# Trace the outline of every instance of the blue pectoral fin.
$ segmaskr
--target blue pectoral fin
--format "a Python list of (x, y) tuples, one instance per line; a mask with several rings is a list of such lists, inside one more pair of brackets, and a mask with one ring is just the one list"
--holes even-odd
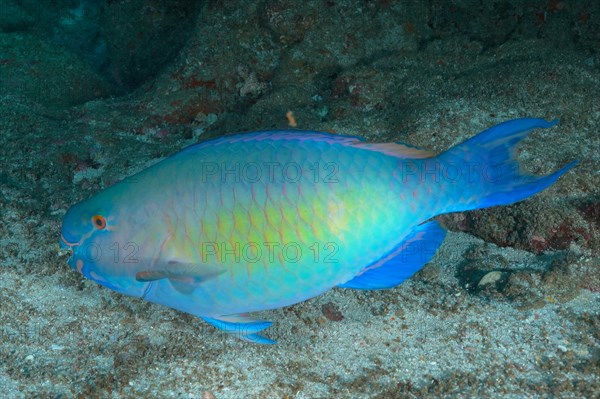
[(202, 264), (188, 263), (172, 260), (167, 262), (156, 264), (153, 270), (144, 270), (137, 273), (135, 277), (138, 282), (149, 282), (164, 279), (168, 279), (174, 289), (184, 294), (190, 294), (201, 284), (205, 281), (216, 277), (225, 271), (219, 268)]
[(411, 233), (393, 250), (386, 256), (363, 270), (360, 274), (344, 284), (337, 287), (370, 290), (391, 288), (400, 284), (422, 268), (433, 256), (443, 241), (446, 233), (436, 220), (415, 227)]
[(252, 319), (246, 316), (238, 315), (231, 315), (229, 316), (221, 316), (217, 318), (200, 317), (205, 321), (215, 327), (242, 340), (254, 343), (265, 344), (275, 344), (276, 342), (257, 333), (271, 326), (273, 322)]

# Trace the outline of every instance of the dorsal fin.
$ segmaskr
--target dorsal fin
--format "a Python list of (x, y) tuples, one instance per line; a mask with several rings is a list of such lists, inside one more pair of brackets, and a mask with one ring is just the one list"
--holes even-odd
[(325, 142), (375, 151), (399, 158), (415, 159), (418, 158), (427, 158), (435, 156), (434, 152), (422, 149), (401, 143), (369, 143), (364, 141), (362, 137), (335, 134), (323, 132), (296, 130), (275, 130), (273, 131), (262, 131), (247, 133), (242, 133), (223, 136), (196, 144), (186, 148), (172, 156), (177, 157), (198, 151), (204, 148), (243, 142), (260, 141), (270, 140), (277, 141), (288, 141), (292, 140)]
[(357, 147), (375, 151), (399, 158), (415, 159), (418, 158), (429, 158), (436, 155), (434, 152), (400, 143), (390, 142), (392, 143), (373, 143), (359, 142), (353, 145)]

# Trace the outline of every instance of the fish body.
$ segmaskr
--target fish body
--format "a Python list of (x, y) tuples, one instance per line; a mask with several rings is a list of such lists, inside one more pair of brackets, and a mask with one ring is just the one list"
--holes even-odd
[(543, 178), (520, 175), (513, 148), (532, 128), (553, 126), (542, 119), (520, 119), (500, 124), (440, 155), (395, 143), (367, 143), (358, 138), (311, 131), (278, 131), (249, 133), (224, 137), (191, 146), (170, 157), (70, 208), (63, 220), (61, 246), (74, 252), (68, 263), (86, 277), (116, 291), (197, 315), (215, 326), (250, 342), (273, 343), (257, 333), (271, 324), (240, 314), (286, 306), (312, 298), (336, 286), (359, 289), (378, 289), (394, 287), (423, 267), (443, 241), (445, 231), (431, 218), (439, 214), (513, 203), (546, 188), (575, 163)]

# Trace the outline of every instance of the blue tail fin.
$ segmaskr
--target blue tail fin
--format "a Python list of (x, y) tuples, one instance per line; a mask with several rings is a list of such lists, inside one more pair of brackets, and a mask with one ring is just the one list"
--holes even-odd
[(452, 201), (442, 212), (461, 211), (515, 203), (539, 192), (550, 186), (562, 175), (578, 163), (574, 161), (548, 176), (534, 176), (521, 173), (515, 152), (517, 144), (526, 137), (533, 128), (548, 128), (558, 124), (557, 120), (550, 122), (541, 119), (525, 118), (504, 122), (486, 130), (440, 155), (438, 159), (447, 170), (452, 170), (458, 178), (453, 181), (448, 181), (448, 195), (452, 196)]

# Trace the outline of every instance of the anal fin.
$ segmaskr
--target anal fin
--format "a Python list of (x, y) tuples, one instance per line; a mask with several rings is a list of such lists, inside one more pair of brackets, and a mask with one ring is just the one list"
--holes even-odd
[(418, 271), (432, 258), (444, 239), (446, 232), (437, 221), (431, 221), (415, 227), (407, 237), (393, 250), (387, 255), (367, 267), (352, 279), (337, 287), (370, 290), (391, 288), (400, 284)]

